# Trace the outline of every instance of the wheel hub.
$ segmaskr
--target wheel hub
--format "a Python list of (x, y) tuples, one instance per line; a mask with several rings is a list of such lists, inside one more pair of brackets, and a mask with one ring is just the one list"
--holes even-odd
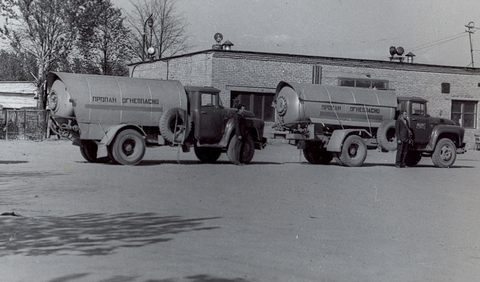
[(129, 140), (125, 142), (124, 143), (122, 147), (123, 152), (128, 156), (132, 154), (133, 154), (135, 146), (135, 141), (133, 140)]
[(288, 107), (287, 100), (283, 97), (279, 97), (276, 102), (276, 109), (279, 116), (284, 116), (286, 114), (287, 108)]
[(452, 157), (452, 152), (450, 148), (448, 147), (443, 147), (441, 153), (442, 159), (446, 161), (450, 160)]
[(349, 155), (352, 157), (356, 156), (357, 152), (357, 148), (358, 150), (357, 146), (353, 145), (349, 147)]

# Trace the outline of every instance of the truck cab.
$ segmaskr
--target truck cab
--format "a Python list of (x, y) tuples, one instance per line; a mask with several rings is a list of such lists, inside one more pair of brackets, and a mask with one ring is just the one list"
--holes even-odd
[(421, 98), (415, 97), (398, 97), (398, 108), (400, 112), (406, 111), (408, 115), (407, 120), (412, 131), (414, 135), (415, 143), (419, 145), (424, 145), (428, 144), (430, 139), (431, 133), (431, 129), (433, 128), (433, 124), (431, 124), (431, 119), (427, 112), (427, 100)]
[(227, 121), (226, 116), (227, 110), (222, 104), (220, 97), (220, 90), (212, 87), (195, 87), (187, 86), (185, 88), (190, 104), (188, 110), (195, 126), (193, 133), (196, 140), (201, 144), (214, 144), (220, 142), (223, 136), (225, 126)]
[[(193, 136), (196, 141), (198, 146), (217, 146), (226, 147), (228, 144), (234, 131), (233, 117), (238, 110), (226, 107), (222, 103), (220, 96), (220, 90), (213, 87), (205, 87), (185, 86), (185, 90), (187, 94), (189, 105), (188, 111), (194, 125), (193, 132)], [(266, 140), (263, 136), (264, 122), (258, 118), (251, 112), (245, 111), (247, 123), (255, 148), (264, 148)]]
[(406, 111), (408, 116), (407, 122), (413, 134), (413, 145), (409, 149), (406, 161), (408, 166), (414, 166), (418, 163), (422, 156), (431, 156), (434, 164), (438, 167), (448, 167), (452, 166), (456, 158), (456, 153), (465, 153), (464, 132), (465, 130), (461, 127), (456, 125), (452, 120), (439, 117), (431, 117), (427, 111), (427, 100), (417, 97), (398, 97), (398, 108), (399, 112)]
[(427, 100), (417, 97), (398, 97), (398, 109), (402, 111), (406, 110), (408, 115), (407, 120), (411, 130), (412, 130), (413, 136), (417, 150), (432, 150), (435, 143), (441, 136), (450, 138), (455, 144), (456, 148), (462, 148), (466, 145), (463, 142), (463, 136), (464, 132), (463, 128), (456, 126), (452, 120), (438, 117), (432, 117), (428, 114), (427, 107)]

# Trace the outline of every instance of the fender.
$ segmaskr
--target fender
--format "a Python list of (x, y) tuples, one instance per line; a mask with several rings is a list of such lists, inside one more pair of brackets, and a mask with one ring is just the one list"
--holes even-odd
[(234, 130), (234, 119), (232, 118), (230, 118), (227, 122), (225, 126), (224, 133), (222, 138), (219, 143), (219, 144), (222, 148), (226, 148), (227, 147)]
[(461, 127), (453, 125), (438, 125), (434, 127), (432, 131), (430, 140), (426, 148), (429, 151), (433, 151), (438, 140), (441, 136), (445, 136), (446, 134), (449, 138), (450, 137), (454, 136), (455, 138), (451, 138), (457, 147), (461, 148), (464, 145), (460, 142), (464, 139), (463, 138), (465, 130)]
[[(232, 135), (234, 134), (234, 120), (235, 119), (231, 118), (226, 122), (225, 126), (224, 131), (222, 138), (218, 144), (217, 145), (222, 148), (227, 148), (228, 145)], [(257, 131), (255, 127), (256, 126), (251, 126), (247, 128), (250, 130), (255, 130), (255, 132), (258, 134), (255, 136), (260, 136), (258, 130)], [(265, 140), (260, 140), (260, 141), (264, 143), (267, 141), (263, 142)]]
[(248, 117), (246, 118), (249, 130), (250, 131), (253, 133), (252, 137), (254, 138), (254, 142), (262, 142), (262, 141), (259, 137), (259, 136), (263, 136), (264, 130), (264, 125), (265, 125), (263, 121), (256, 118)]
[(107, 148), (115, 138), (118, 132), (124, 129), (129, 128), (134, 129), (141, 133), (144, 138), (146, 135), (142, 128), (139, 127), (135, 125), (127, 124), (120, 124), (114, 126), (110, 128), (106, 131), (104, 136), (100, 142), (97, 142), (98, 149), (97, 150), (97, 156), (98, 158), (107, 157), (108, 155), (108, 148)]
[(368, 135), (368, 132), (362, 129), (361, 130), (357, 129), (346, 129), (342, 130), (335, 130), (329, 140), (326, 148), (328, 152), (341, 152), (343, 143), (346, 137), (347, 137), (352, 134), (352, 133), (356, 135), (360, 135), (359, 132), (364, 132)]

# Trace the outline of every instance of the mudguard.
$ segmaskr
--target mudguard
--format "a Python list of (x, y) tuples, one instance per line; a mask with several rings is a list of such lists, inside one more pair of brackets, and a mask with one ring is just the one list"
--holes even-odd
[(97, 158), (107, 157), (108, 155), (108, 147), (115, 138), (118, 132), (122, 130), (127, 128), (131, 128), (136, 130), (139, 132), (145, 137), (146, 135), (142, 128), (139, 127), (134, 125), (121, 124), (112, 127), (108, 129), (105, 133), (104, 137), (102, 139), (99, 143), (97, 143), (98, 148), (97, 151)]
[(220, 142), (219, 143), (222, 148), (226, 148), (227, 147), (233, 132), (234, 128), (234, 119), (232, 118), (230, 118), (227, 122), (225, 126), (225, 128), (223, 136)]
[(364, 130), (352, 129), (346, 129), (342, 130), (335, 130), (332, 135), (326, 147), (328, 152), (341, 152), (343, 143), (346, 137), (350, 135), (353, 132), (355, 132), (355, 135), (359, 135), (356, 133), (360, 132), (364, 132), (368, 134), (368, 132)]
[[(462, 141), (464, 137), (464, 134), (465, 130), (461, 127), (453, 125), (438, 125), (434, 127), (432, 131), (430, 140), (426, 148), (429, 151), (433, 151), (435, 148), (435, 146), (440, 138), (447, 137), (451, 139), (455, 144), (458, 148), (462, 148), (466, 145)], [(452, 135), (456, 137), (452, 139)]]

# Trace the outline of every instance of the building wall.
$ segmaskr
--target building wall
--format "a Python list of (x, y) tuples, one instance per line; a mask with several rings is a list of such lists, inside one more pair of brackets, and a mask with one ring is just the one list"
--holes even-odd
[[(207, 85), (221, 89), (222, 100), (226, 106), (230, 105), (231, 91), (240, 91), (262, 93), (274, 93), (277, 85), (281, 80), (308, 83), (312, 83), (314, 65), (319, 72), (319, 83), (329, 85), (338, 85), (338, 77), (389, 80), (389, 89), (394, 89), (399, 96), (418, 96), (429, 100), (429, 113), (433, 116), (451, 117), (451, 100), (457, 100), (480, 101), (480, 69), (415, 64), (407, 63), (307, 56), (251, 52), (209, 50), (131, 67), (135, 68), (133, 76), (180, 80), (184, 85)], [(471, 149), (474, 143), (474, 133), (480, 133), (480, 103), (478, 103), (476, 129), (466, 129), (466, 141)], [(441, 94), (441, 83), (450, 83), (450, 94)]]
[(134, 77), (151, 78), (169, 80), (179, 80), (184, 86), (212, 86), (212, 53), (202, 53), (189, 56), (184, 56), (168, 60), (158, 60), (140, 64), (130, 67), (130, 76)]
[(223, 58), (214, 58), (213, 69), (213, 86), (219, 88), (221, 91), (224, 104), (230, 105), (230, 95), (231, 91), (241, 91), (263, 93), (270, 93), (274, 94), (278, 82), (285, 80), (289, 81), (310, 82), (309, 74), (311, 74), (311, 66), (293, 63), (270, 61), (259, 61), (247, 59), (241, 59)]

